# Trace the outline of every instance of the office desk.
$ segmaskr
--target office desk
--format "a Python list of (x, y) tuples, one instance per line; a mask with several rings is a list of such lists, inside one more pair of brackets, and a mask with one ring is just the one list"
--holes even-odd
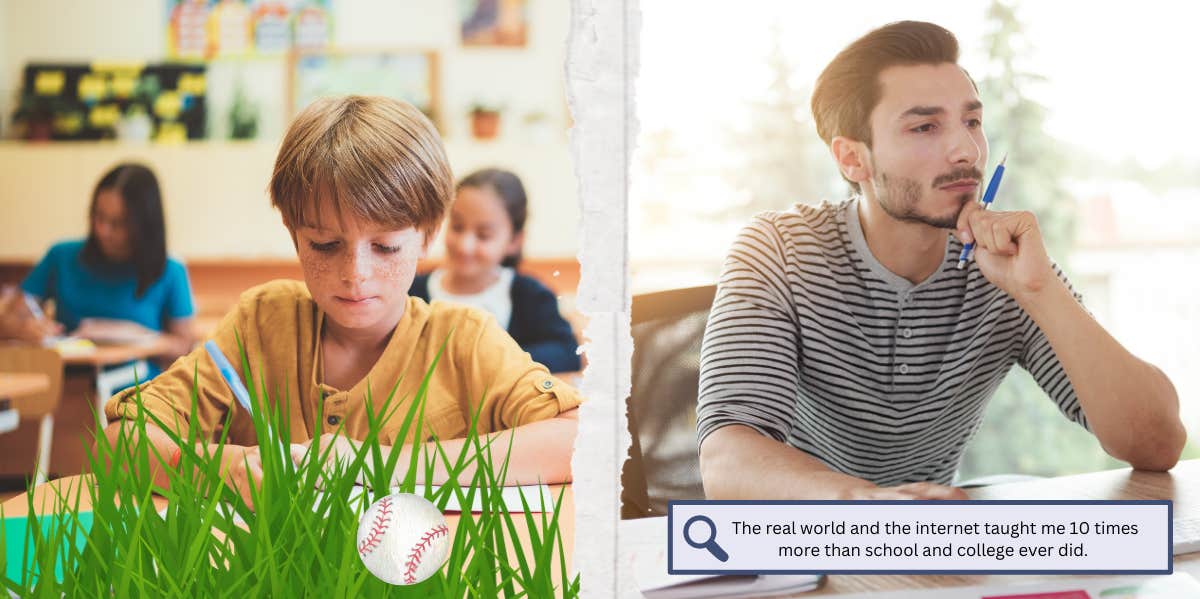
[[(966, 490), (973, 499), (1086, 499), (1169, 499), (1174, 501), (1175, 515), (1189, 513), (1200, 514), (1200, 460), (1189, 460), (1180, 463), (1168, 473), (1153, 473), (1124, 469), (997, 485)], [(862, 592), (942, 588), (990, 584), (1010, 584), (1055, 579), (1055, 575), (830, 575), (820, 590), (791, 596), (797, 598), (820, 597)], [(1175, 570), (1187, 572), (1200, 579), (1200, 553), (1175, 556)], [(624, 547), (654, 543), (665, 543), (665, 539), (628, 538), (619, 533), (617, 546)]]

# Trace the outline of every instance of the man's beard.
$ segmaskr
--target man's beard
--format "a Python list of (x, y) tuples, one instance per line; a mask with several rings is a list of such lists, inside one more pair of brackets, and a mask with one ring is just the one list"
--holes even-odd
[[(925, 224), (936, 228), (947, 229), (955, 228), (962, 209), (967, 203), (978, 198), (979, 186), (972, 192), (958, 195), (959, 205), (952, 214), (937, 216), (926, 215), (919, 212), (918, 207), (922, 199), (921, 185), (913, 178), (891, 176), (878, 170), (873, 163), (873, 169), (880, 174), (875, 180), (876, 196), (877, 202), (887, 215), (899, 221)], [(981, 182), (982, 173), (974, 167), (966, 167), (936, 177), (930, 186), (934, 190), (941, 185), (964, 179), (973, 178)]]

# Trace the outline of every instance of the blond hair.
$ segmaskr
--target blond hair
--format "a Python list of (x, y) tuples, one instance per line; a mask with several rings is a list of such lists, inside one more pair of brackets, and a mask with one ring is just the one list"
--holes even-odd
[(452, 174), (439, 136), (429, 119), (409, 103), (387, 97), (351, 95), (318, 99), (305, 108), (292, 122), (282, 142), (269, 187), (272, 205), (279, 209), (288, 229), (320, 223), (322, 199), (330, 201), (338, 218), (344, 215), (394, 228), (416, 227), (430, 239), (437, 232), (453, 193)]

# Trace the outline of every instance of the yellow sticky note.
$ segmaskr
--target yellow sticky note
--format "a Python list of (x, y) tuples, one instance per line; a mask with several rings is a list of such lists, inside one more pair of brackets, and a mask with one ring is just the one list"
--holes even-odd
[(112, 80), (111, 86), (114, 96), (118, 98), (123, 99), (130, 97), (136, 88), (137, 82), (137, 78), (133, 76), (123, 75), (117, 75)]
[(159, 143), (168, 144), (181, 144), (187, 141), (187, 132), (186, 128), (182, 123), (174, 122), (162, 122), (159, 126), (155, 141)]
[(78, 98), (85, 100), (98, 100), (104, 97), (107, 91), (107, 78), (101, 75), (90, 73), (80, 77), (78, 84)]
[(179, 78), (177, 87), (179, 92), (186, 94), (199, 96), (205, 94), (206, 84), (206, 79), (204, 73), (182, 73)]
[(75, 134), (82, 128), (83, 122), (83, 114), (76, 112), (72, 112), (60, 115), (54, 117), (53, 128), (56, 132), (69, 135)]
[(114, 126), (120, 117), (120, 112), (119, 107), (115, 104), (98, 104), (90, 110), (89, 119), (89, 124), (94, 128), (108, 128)]
[(154, 113), (162, 119), (172, 120), (177, 118), (182, 108), (182, 99), (179, 93), (171, 91), (161, 93), (155, 100), (154, 105)]
[(60, 95), (65, 84), (65, 75), (63, 71), (59, 70), (38, 71), (34, 80), (34, 87), (36, 95), (49, 96)]

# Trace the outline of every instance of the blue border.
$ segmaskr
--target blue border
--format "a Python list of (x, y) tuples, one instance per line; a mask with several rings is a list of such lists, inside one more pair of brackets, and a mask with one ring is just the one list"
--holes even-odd
[[(667, 573), (673, 575), (686, 574), (745, 575), (778, 574), (852, 574), (856, 575), (877, 574), (977, 575), (1084, 574), (1173, 574), (1173, 500), (1167, 500), (672, 500), (668, 502), (667, 525)], [(1167, 509), (1167, 531), (1166, 560), (1168, 567), (1163, 570), (970, 570), (963, 569), (937, 570), (789, 570), (770, 569), (752, 570), (707, 570), (675, 569), (673, 559), (674, 507), (685, 505), (922, 505), (982, 505), (1165, 505)]]

